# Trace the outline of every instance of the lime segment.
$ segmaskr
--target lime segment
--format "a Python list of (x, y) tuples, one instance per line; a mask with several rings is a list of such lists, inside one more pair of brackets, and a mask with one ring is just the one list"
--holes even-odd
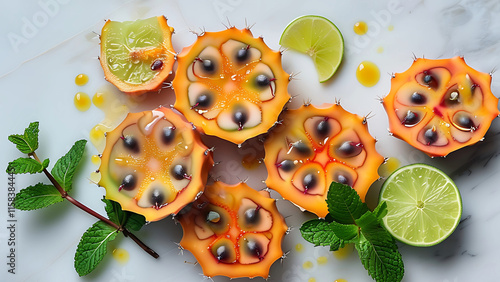
[(439, 169), (425, 164), (413, 164), (398, 169), (384, 182), (380, 194), (380, 200), (387, 203), (388, 214), (382, 219), (387, 230), (398, 240), (412, 246), (432, 246), (438, 244), (452, 234), (459, 223), (462, 212), (462, 204), (459, 191), (453, 181)]
[(308, 55), (312, 58), (318, 73), (319, 81), (324, 82), (328, 80), (336, 71), (341, 63), (344, 50), (344, 43), (342, 35), (337, 27), (329, 20), (321, 16), (307, 15), (298, 18), (291, 22), (285, 29), (280, 39), (280, 45), (287, 48), (295, 50)]

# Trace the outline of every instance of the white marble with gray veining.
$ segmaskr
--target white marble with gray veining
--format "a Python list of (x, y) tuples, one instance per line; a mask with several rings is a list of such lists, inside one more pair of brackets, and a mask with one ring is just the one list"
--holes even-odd
[[(177, 51), (193, 42), (195, 37), (190, 31), (219, 31), (226, 25), (242, 26), (253, 25), (252, 31), (274, 49), (279, 49), (279, 36), (288, 22), (303, 14), (319, 14), (331, 19), (341, 30), (345, 38), (346, 52), (342, 66), (330, 82), (319, 85), (311, 60), (306, 56), (289, 51), (284, 51), (283, 62), (285, 70), (298, 74), (288, 87), (291, 95), (298, 95), (290, 107), (295, 107), (306, 101), (319, 104), (339, 99), (346, 109), (360, 115), (374, 115), (369, 120), (369, 131), (378, 139), (377, 150), (386, 157), (398, 157), (403, 164), (423, 162), (435, 165), (451, 175), (461, 191), (464, 209), (461, 223), (452, 236), (435, 247), (419, 248), (399, 244), (406, 268), (404, 281), (435, 281), (442, 282), (497, 281), (500, 276), (500, 241), (496, 238), (500, 231), (500, 149), (500, 121), (495, 119), (484, 141), (451, 154), (446, 159), (431, 159), (403, 142), (388, 135), (386, 115), (378, 99), (390, 91), (390, 73), (405, 71), (411, 64), (413, 56), (431, 58), (446, 58), (462, 54), (471, 66), (483, 72), (493, 72), (492, 91), (498, 96), (500, 92), (500, 79), (495, 71), (500, 65), (500, 2), (495, 0), (345, 1), (253, 1), (231, 0), (181, 1), (168, 0), (120, 1), (29, 0), (12, 2), (2, 12), (0, 28), (0, 118), (0, 167), (5, 167), (8, 161), (20, 156), (7, 141), (7, 134), (20, 132), (30, 121), (40, 120), (40, 154), (42, 158), (63, 155), (75, 140), (88, 137), (89, 130), (104, 117), (95, 106), (85, 113), (78, 112), (73, 105), (73, 95), (81, 90), (91, 95), (100, 87), (106, 84), (97, 59), (99, 48), (98, 35), (105, 19), (127, 20), (165, 14), (176, 31), (173, 41)], [(160, 259), (154, 260), (127, 239), (115, 240), (110, 248), (119, 247), (126, 249), (131, 255), (127, 264), (120, 264), (109, 255), (94, 273), (80, 279), (73, 269), (73, 256), (81, 235), (95, 220), (67, 203), (36, 212), (16, 212), (16, 275), (7, 272), (6, 258), (8, 254), (7, 193), (5, 188), (0, 196), (0, 281), (181, 281), (204, 281), (200, 267), (189, 252), (181, 254), (176, 244), (182, 236), (181, 228), (169, 219), (150, 224), (136, 234), (160, 254)], [(299, 212), (291, 203), (279, 199), (278, 204), (292, 230), (283, 243), (284, 250), (290, 251), (284, 261), (273, 264), (269, 281), (284, 281), (301, 282), (313, 277), (319, 282), (343, 278), (350, 282), (370, 281), (355, 252), (342, 259), (337, 259), (325, 248), (316, 248), (301, 239), (298, 229), (301, 223), (313, 216)], [(256, 142), (237, 150), (236, 146), (207, 137), (223, 154), (215, 155), (216, 161), (223, 160), (213, 173), (222, 180), (233, 183), (243, 180), (256, 189), (262, 189), (266, 173), (263, 165), (250, 172), (240, 166), (241, 158), (248, 152), (262, 153)], [(104, 190), (90, 183), (86, 176), (96, 168), (89, 160), (95, 150), (89, 143), (85, 161), (74, 186), (73, 196), (104, 214), (101, 200)], [(380, 68), (381, 80), (374, 88), (360, 86), (355, 77), (355, 68), (363, 60), (374, 61)], [(135, 110), (173, 103), (172, 93), (165, 89), (160, 96), (147, 95), (145, 104)], [(16, 175), (17, 190), (38, 181), (46, 181), (43, 176)], [(352, 27), (359, 19), (369, 23), (369, 33), (363, 36), (354, 35)], [(74, 77), (80, 73), (89, 74), (90, 82), (81, 88), (74, 84)], [(382, 180), (370, 189), (368, 203), (374, 206)], [(328, 258), (327, 265), (318, 265), (316, 261), (321, 255)], [(313, 268), (305, 270), (302, 266), (306, 260), (313, 261)], [(8, 187), (7, 173), (2, 172), (2, 187)], [(302, 253), (294, 251), (299, 242), (306, 247)], [(214, 281), (229, 281), (217, 276)]]

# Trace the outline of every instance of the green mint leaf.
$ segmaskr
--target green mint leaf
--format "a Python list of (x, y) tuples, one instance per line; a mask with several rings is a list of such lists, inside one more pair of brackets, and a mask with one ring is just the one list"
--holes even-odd
[(359, 196), (355, 190), (350, 187), (350, 186), (334, 182), (332, 182), (328, 191), (327, 198), (326, 202), (327, 202), (329, 212), (334, 221), (344, 224), (354, 224), (356, 219), (357, 219), (366, 212), (369, 210), (366, 204), (361, 201)]
[(39, 123), (37, 122), (32, 122), (25, 130), (23, 135), (15, 134), (9, 136), (7, 139), (16, 145), (17, 149), (23, 153), (28, 154), (33, 153), (38, 147), (38, 143)]
[(74, 174), (75, 171), (83, 155), (85, 147), (87, 140), (80, 140), (75, 142), (75, 143), (72, 147), (68, 152), (68, 153), (59, 159), (54, 166), (51, 172), (55, 179), (61, 186), (65, 191), (70, 191)]
[(43, 170), (44, 168), (45, 170), (48, 166), (50, 162), (49, 159), (45, 159), (42, 163)]
[(331, 222), (330, 224), (332, 230), (338, 238), (346, 242), (352, 242), (358, 237), (359, 233), (358, 234), (359, 229), (356, 225), (350, 224), (343, 224), (335, 222)]
[(379, 221), (380, 222), (381, 222), (383, 217), (387, 214), (387, 204), (384, 200), (383, 202), (380, 202), (374, 210), (373, 213), (377, 218)]
[(317, 246), (330, 246), (331, 251), (337, 250), (345, 245), (344, 241), (336, 236), (334, 232), (334, 228), (332, 224), (322, 219), (314, 219), (303, 223), (300, 229), (301, 234), (304, 239), (309, 242)]
[(404, 275), (404, 266), (401, 255), (393, 237), (380, 225), (377, 217), (371, 212), (367, 212), (355, 222), (361, 227), (361, 237), (359, 242), (355, 246), (358, 251), (361, 261), (370, 276), (377, 281), (401, 281)]
[(106, 205), (105, 209), (107, 213), (109, 219), (115, 223), (129, 230), (139, 231), (146, 222), (145, 217), (141, 215), (131, 212), (122, 210), (120, 204), (116, 202), (106, 199), (101, 199)]
[(21, 210), (33, 210), (43, 208), (62, 201), (64, 200), (61, 195), (56, 188), (52, 185), (47, 185), (40, 183), (23, 189), (16, 194), (14, 201), (14, 207)]
[(101, 221), (98, 221), (83, 234), (79, 243), (75, 254), (74, 265), (75, 269), (80, 276), (86, 275), (93, 271), (102, 260), (107, 252), (107, 243), (115, 239), (117, 235), (117, 230), (114, 228)]
[[(41, 163), (34, 159), (30, 158), (19, 158), (15, 160), (11, 162), (10, 161), (6, 170), (7, 173), (21, 174), (28, 173), (33, 174), (42, 172), (44, 168), (44, 164)], [(48, 164), (48, 158), (47, 161), (47, 166)]]

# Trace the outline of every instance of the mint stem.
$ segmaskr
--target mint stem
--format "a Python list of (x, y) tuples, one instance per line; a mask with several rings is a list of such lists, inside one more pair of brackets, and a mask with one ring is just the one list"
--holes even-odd
[[(55, 179), (50, 172), (46, 169), (43, 170), (44, 173), (50, 181), (56, 188), (63, 198), (67, 200), (74, 205), (89, 214), (93, 216), (111, 226), (119, 231), (123, 232), (125, 237), (129, 237), (135, 242), (146, 252), (156, 259), (160, 256), (156, 252), (145, 244), (138, 238), (132, 233), (125, 228), (118, 225), (107, 218), (101, 215), (80, 202), (68, 195), (68, 194)], [(35, 152), (28, 155), (36, 160), (41, 163), (41, 162)]]

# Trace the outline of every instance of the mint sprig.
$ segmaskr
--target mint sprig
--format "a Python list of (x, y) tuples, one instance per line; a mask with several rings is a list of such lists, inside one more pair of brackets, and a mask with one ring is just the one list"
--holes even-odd
[(67, 153), (57, 161), (50, 173), (47, 169), (49, 165), (49, 159), (41, 161), (35, 152), (38, 147), (39, 122), (33, 122), (25, 129), (24, 134), (17, 134), (11, 135), (7, 138), (23, 153), (28, 154), (28, 157), (19, 158), (9, 163), (6, 170), (9, 173), (20, 174), (31, 173), (29, 174), (44, 173), (50, 181), (52, 185), (40, 183), (25, 188), (18, 192), (14, 200), (14, 206), (21, 210), (33, 210), (47, 207), (66, 200), (99, 220), (83, 234), (75, 255), (75, 269), (80, 276), (86, 275), (95, 269), (105, 256), (107, 250), (106, 246), (108, 242), (114, 240), (119, 233), (123, 233), (125, 237), (129, 237), (154, 258), (160, 257), (157, 253), (147, 246), (128, 230), (139, 231), (146, 221), (143, 216), (122, 210), (118, 203), (108, 200), (103, 200), (106, 205), (107, 218), (101, 215), (75, 199), (68, 194), (71, 189), (74, 176), (78, 166), (84, 154), (86, 140), (78, 140)]
[(353, 243), (358, 253), (362, 263), (370, 276), (377, 281), (389, 281), (393, 282), (401, 281), (404, 275), (404, 265), (396, 243), (394, 239), (381, 225), (381, 220), (387, 213), (387, 206), (385, 202), (379, 203), (373, 212), (369, 210), (365, 203), (362, 202), (356, 191), (349, 186), (334, 182), (332, 182), (327, 195), (327, 202), (329, 213), (324, 219), (314, 219), (306, 222), (299, 228), (303, 238), (316, 246), (330, 246), (330, 250), (335, 251), (349, 243)]

